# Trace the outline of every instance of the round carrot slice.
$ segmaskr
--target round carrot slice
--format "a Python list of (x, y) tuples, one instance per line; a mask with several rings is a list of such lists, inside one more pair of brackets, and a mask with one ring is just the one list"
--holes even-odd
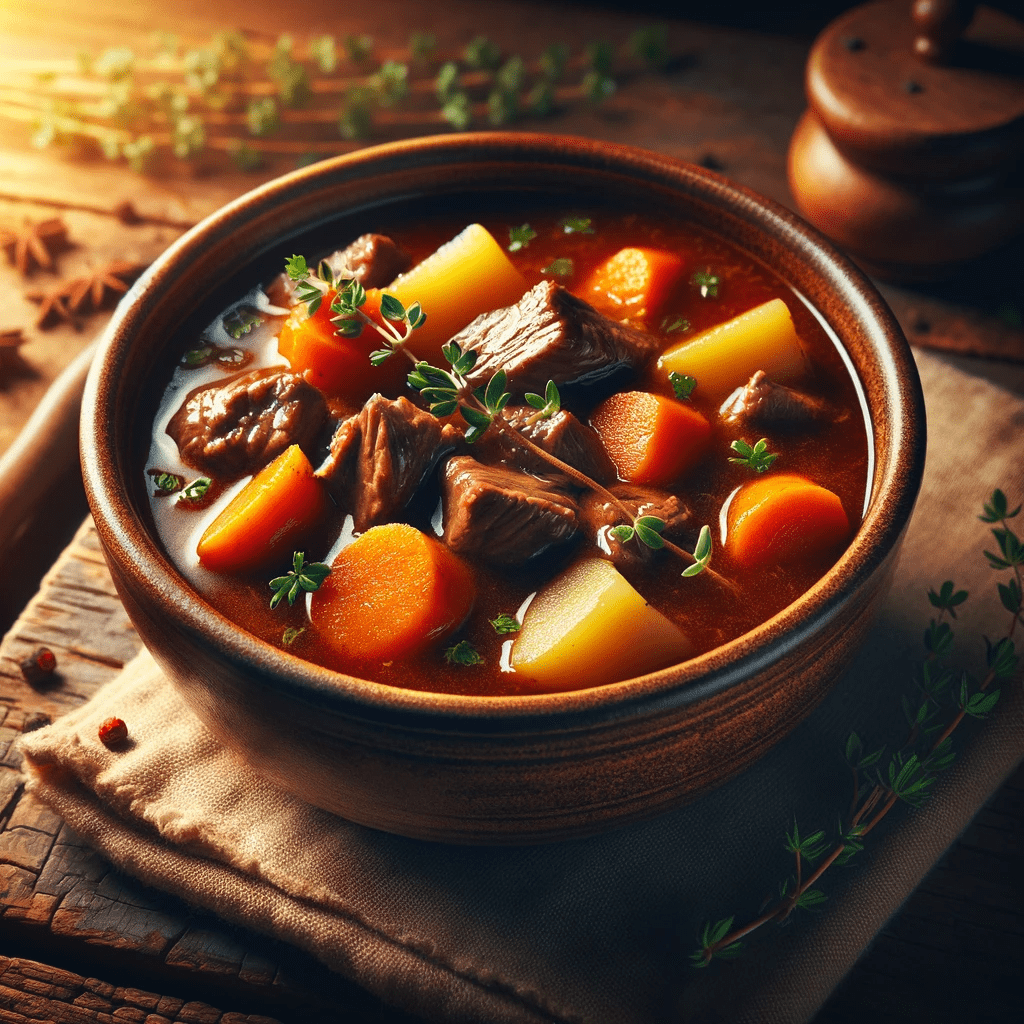
[(409, 525), (396, 523), (375, 526), (339, 553), (332, 564), (332, 572), (313, 595), (310, 606), (311, 619), (325, 641), (345, 657), (366, 661), (389, 660), (411, 656), (433, 645), (455, 630), (469, 614), (475, 599), (475, 583), (470, 569), (443, 544)]
[(850, 524), (839, 497), (829, 490), (799, 475), (781, 474), (768, 476), (745, 485), (737, 494), (729, 508), (727, 549), (738, 564), (750, 567), (807, 560), (837, 548), (850, 537)]

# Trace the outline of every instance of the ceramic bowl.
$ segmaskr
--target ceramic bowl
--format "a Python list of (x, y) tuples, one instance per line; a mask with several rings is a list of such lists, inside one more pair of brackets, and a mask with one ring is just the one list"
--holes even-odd
[[(709, 172), (648, 152), (583, 139), (504, 133), (430, 138), (376, 147), (296, 171), (240, 197), (181, 238), (139, 280), (112, 320), (89, 379), (83, 411), (82, 452), (88, 496), (116, 586), (141, 637), (199, 717), (263, 775), (312, 803), (362, 824), (413, 837), (460, 843), (526, 843), (586, 834), (661, 812), (696, 796), (749, 766), (809, 712), (836, 678), (869, 625), (872, 610), (886, 588), (919, 485), (924, 457), (924, 406), (914, 363), (898, 325), (873, 287), (849, 261), (792, 213)], [(656, 206), (717, 233), (772, 268), (821, 312), (845, 346), (867, 399), (874, 450), (870, 500), (862, 526), (836, 565), (800, 599), (743, 637), (673, 668), (603, 687), (528, 697), (485, 698), (407, 691), (321, 669), (256, 639), (217, 613), (186, 585), (148, 529), (142, 471), (157, 387), (170, 375), (172, 335), (192, 317), (245, 290), (320, 225), (421, 197), (435, 206), (502, 192), (588, 195)]]

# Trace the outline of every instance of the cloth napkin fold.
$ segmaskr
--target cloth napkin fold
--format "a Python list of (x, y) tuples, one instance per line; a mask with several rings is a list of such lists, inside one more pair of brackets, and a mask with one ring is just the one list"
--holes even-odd
[[(747, 772), (688, 807), (595, 837), (542, 846), (503, 848), (451, 847), (374, 832), (309, 806), (269, 784), (209, 736), (145, 652), (84, 706), (22, 740), (30, 788), (123, 871), (237, 922), (295, 943), (396, 1006), (440, 1022), (652, 1024), (668, 1021), (792, 1022), (810, 1019), (855, 958), (1024, 753), (1024, 702), (1019, 679), (1006, 687), (991, 719), (956, 731), (957, 760), (922, 811), (894, 810), (849, 867), (832, 869), (822, 878), (826, 907), (781, 931), (772, 925), (752, 935), (742, 958), (697, 971), (688, 965), (702, 923), (735, 915), (737, 924), (751, 919), (792, 868), (782, 840), (795, 819), (804, 835), (821, 827), (831, 836), (849, 800), (849, 774), (841, 753), (852, 728), (872, 746), (899, 746), (905, 731), (900, 698), (908, 690), (930, 612), (926, 591), (950, 577), (972, 594), (957, 618), (957, 655), (976, 662), (981, 635), (999, 636), (1008, 617), (995, 594), (996, 578), (979, 553), (991, 540), (976, 513), (996, 485), (1015, 501), (1024, 497), (1024, 401), (931, 355), (918, 354), (929, 412), (929, 460), (924, 489), (905, 543), (894, 586), (861, 653), (812, 716)], [(111, 751), (98, 741), (98, 726), (112, 714), (128, 722), (130, 741)]]

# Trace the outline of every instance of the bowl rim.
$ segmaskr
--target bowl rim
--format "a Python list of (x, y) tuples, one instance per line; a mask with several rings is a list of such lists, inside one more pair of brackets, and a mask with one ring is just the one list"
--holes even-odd
[[(184, 630), (252, 676), (295, 699), (361, 717), (398, 716), (414, 726), (477, 730), (489, 723), (503, 731), (544, 728), (566, 729), (637, 714), (654, 714), (667, 705), (683, 708), (717, 695), (775, 663), (809, 639), (854, 598), (860, 587), (893, 555), (913, 509), (923, 472), (925, 437), (923, 394), (910, 348), (894, 316), (867, 277), (826, 238), (787, 208), (715, 173), (659, 153), (593, 139), (538, 133), (483, 132), (466, 135), (430, 136), (369, 147), (296, 170), (256, 187), (208, 216), (171, 245), (130, 288), (104, 332), (86, 384), (81, 421), (81, 457), (87, 496), (107, 557), (131, 572), (134, 586), (144, 588), (149, 599), (164, 603)], [(456, 161), (541, 162), (641, 180), (693, 195), (758, 226), (809, 265), (855, 314), (876, 359), (886, 402), (893, 411), (883, 452), (877, 423), (869, 423), (875, 439), (874, 474), (867, 511), (850, 545), (826, 574), (786, 608), (743, 635), (686, 662), (628, 680), (563, 692), (506, 696), (464, 695), (405, 689), (348, 675), (309, 662), (258, 639), (207, 605), (174, 568), (137, 514), (114, 451), (119, 373), (136, 329), (154, 310), (164, 285), (215, 239), (222, 239), (258, 212), (271, 210), (275, 204), (364, 177), (378, 167), (397, 162), (415, 169)]]

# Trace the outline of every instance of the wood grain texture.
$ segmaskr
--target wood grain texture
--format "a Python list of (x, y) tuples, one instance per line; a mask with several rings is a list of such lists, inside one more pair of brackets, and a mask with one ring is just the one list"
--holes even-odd
[[(28, 946), (76, 964), (86, 957), (105, 978), (143, 977), (164, 991), (208, 992), (210, 1001), (234, 999), (255, 1007), (271, 1007), (280, 1019), (321, 1019), (329, 1010), (335, 1020), (357, 1022), (383, 1020), (380, 1002), (291, 947), (229, 925), (123, 875), (83, 843), (54, 813), (24, 792), (12, 743), (28, 720), (41, 714), (54, 718), (85, 701), (139, 651), (140, 641), (117, 599), (90, 519), (86, 521), (0, 647), (0, 953), (14, 954)], [(0, 974), (0, 1021), (33, 1020), (103, 1020), (95, 1016), (59, 1016), (54, 1006), (77, 1003), (86, 980), (79, 978), (65, 998), (54, 988), (40, 1005), (24, 1003), (20, 987)], [(39, 644), (47, 646), (57, 655), (58, 669), (45, 684), (34, 688), (23, 679), (17, 664)], [(155, 1013), (172, 1021), (247, 1021), (204, 1006), (201, 1017), (180, 1015), (187, 1000), (179, 999), (177, 1008)], [(5, 1018), (4, 1010), (23, 1014)]]

